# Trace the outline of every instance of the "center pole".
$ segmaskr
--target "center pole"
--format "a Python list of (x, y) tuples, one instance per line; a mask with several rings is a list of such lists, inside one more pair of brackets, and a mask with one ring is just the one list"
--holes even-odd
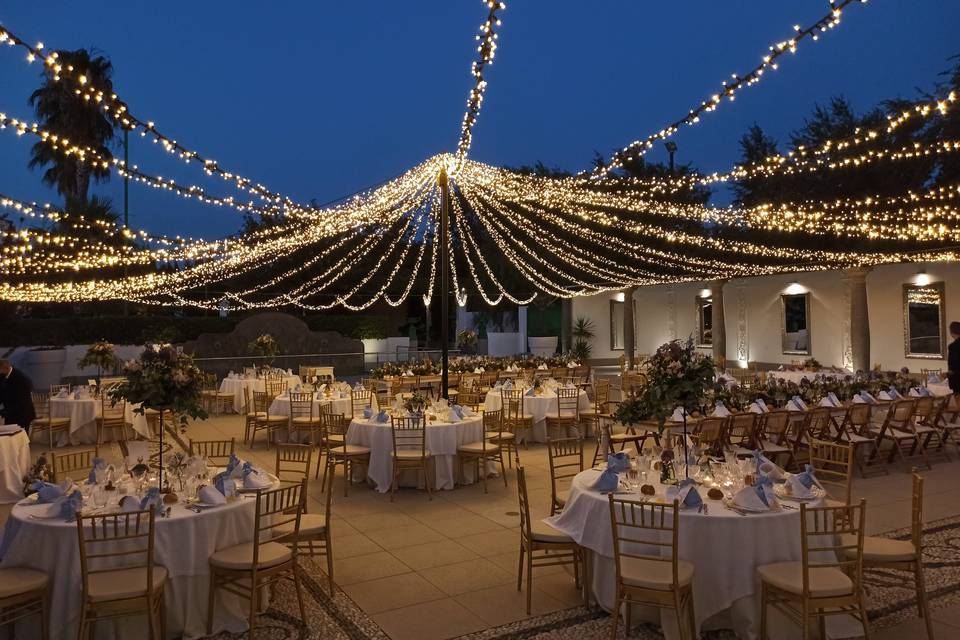
[(440, 333), (441, 347), (441, 363), (442, 367), (441, 380), (441, 396), (448, 400), (449, 366), (448, 334), (449, 326), (449, 293), (448, 270), (449, 254), (448, 256), (449, 215), (450, 199), (448, 179), (445, 167), (442, 167), (438, 177), (438, 184), (441, 190), (440, 233), (440, 249), (439, 254), (440, 268), (441, 308), (441, 329)]

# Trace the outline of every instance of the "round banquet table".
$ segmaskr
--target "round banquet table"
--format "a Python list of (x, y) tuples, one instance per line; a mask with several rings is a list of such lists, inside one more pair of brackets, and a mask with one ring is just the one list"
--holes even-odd
[[(484, 436), (482, 416), (470, 416), (459, 422), (429, 422), (426, 428), (426, 448), (432, 455), (434, 474), (432, 490), (450, 490), (454, 488), (457, 469), (457, 448), (464, 444), (480, 441)], [(379, 423), (372, 419), (357, 418), (351, 421), (346, 437), (346, 443), (367, 447), (372, 451), (367, 477), (381, 493), (389, 491), (393, 478), (392, 451), (393, 447), (391, 422)], [(465, 464), (464, 469), (464, 482), (473, 482), (473, 464)], [(496, 469), (488, 464), (487, 473), (497, 473)], [(400, 484), (408, 484), (402, 476)]]
[[(552, 391), (545, 391), (540, 395), (528, 396), (524, 394), (523, 403), (523, 413), (533, 416), (533, 427), (530, 433), (517, 433), (517, 438), (521, 441), (548, 442), (545, 419), (548, 414), (556, 414), (558, 407), (557, 394)], [(501, 389), (490, 389), (485, 397), (483, 410), (490, 411), (502, 410), (503, 406)], [(586, 392), (581, 389), (578, 396), (578, 409), (582, 412), (589, 410), (590, 402)], [(572, 437), (579, 436), (578, 430), (573, 426), (570, 433), (562, 434), (562, 437)]]
[[(96, 431), (96, 418), (100, 416), (102, 412), (101, 399), (93, 397), (82, 397), (78, 399), (71, 396), (66, 398), (50, 397), (50, 417), (70, 419), (69, 433), (61, 439), (58, 445), (63, 447), (67, 444), (93, 444), (97, 442)], [(131, 425), (136, 433), (145, 438), (150, 438), (152, 434), (145, 416), (134, 412), (135, 405), (125, 403), (125, 422)]]
[(846, 372), (826, 371), (798, 370), (786, 370), (784, 371), (772, 370), (767, 372), (767, 377), (775, 379), (782, 379), (786, 381), (799, 384), (803, 377), (812, 382), (817, 377), (832, 379), (841, 379), (850, 374)]
[[(740, 638), (756, 638), (759, 633), (759, 584), (756, 578), (756, 567), (763, 564), (801, 560), (801, 544), (799, 510), (787, 510), (742, 516), (724, 507), (721, 501), (710, 500), (702, 493), (710, 515), (698, 514), (696, 509), (680, 511), (679, 542), (679, 558), (694, 564), (694, 603), (697, 628), (732, 627)], [(614, 608), (616, 575), (608, 497), (592, 488), (602, 472), (591, 469), (580, 473), (573, 480), (563, 512), (543, 521), (569, 535), (579, 544), (591, 550), (591, 589), (598, 604), (610, 612)], [(634, 619), (644, 619), (661, 625), (667, 638), (680, 638), (673, 612), (653, 608), (633, 606)], [(665, 486), (655, 482), (657, 497), (665, 500)], [(638, 500), (642, 497), (638, 492), (635, 497), (624, 494), (617, 497)]]
[[(315, 418), (319, 419), (321, 408), (325, 405), (331, 405), (333, 414), (341, 414), (351, 418), (352, 412), (352, 400), (349, 394), (342, 398), (327, 398), (320, 394), (319, 396), (315, 394), (313, 402), (313, 413)], [(270, 415), (285, 416), (290, 416), (290, 399), (288, 394), (281, 394), (274, 399), (268, 410)], [(278, 431), (279, 441), (304, 442), (309, 436), (309, 432), (294, 430), (290, 432), (285, 428)]]
[[(222, 393), (229, 393), (233, 395), (234, 399), (233, 405), (235, 413), (243, 413), (245, 408), (245, 398), (244, 389), (248, 389), (250, 394), (250, 402), (253, 402), (252, 393), (254, 391), (262, 392), (266, 391), (265, 380), (262, 378), (252, 378), (239, 376), (234, 378), (225, 377), (221, 383), (219, 391)], [(279, 380), (286, 382), (288, 390), (302, 383), (298, 375), (287, 375)]]
[(30, 467), (30, 457), (29, 438), (25, 430), (21, 429), (13, 433), (3, 433), (0, 427), (0, 504), (7, 504), (15, 502), (23, 498), (24, 478), (28, 475)]
[[(256, 502), (253, 498), (238, 497), (235, 501), (197, 513), (186, 509), (182, 503), (173, 504), (170, 517), (156, 519), (155, 542), (155, 562), (168, 570), (169, 576), (165, 588), (165, 600), (168, 636), (193, 638), (205, 636), (209, 574), (209, 558), (215, 551), (252, 540)], [(25, 567), (46, 572), (50, 579), (49, 606), (51, 639), (76, 639), (81, 605), (81, 576), (76, 523), (57, 517), (46, 519), (50, 504), (37, 505), (31, 497), (14, 506), (5, 527), (0, 568)], [(238, 633), (246, 630), (248, 625), (248, 604), (235, 595), (219, 590), (216, 599), (213, 633), (224, 631)], [(96, 638), (112, 640), (146, 637), (146, 617), (140, 616), (100, 622), (95, 625)], [(39, 638), (39, 626), (33, 617), (16, 622), (12, 637), (21, 640)]]

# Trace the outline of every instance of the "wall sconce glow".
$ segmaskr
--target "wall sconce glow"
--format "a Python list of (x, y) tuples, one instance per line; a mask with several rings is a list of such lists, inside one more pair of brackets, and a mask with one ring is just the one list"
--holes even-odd
[(915, 283), (920, 286), (926, 286), (930, 284), (931, 280), (930, 276), (924, 270), (920, 270), (915, 277)]
[(797, 282), (798, 281), (794, 281), (789, 284), (789, 286), (785, 289), (785, 293), (792, 295), (801, 294), (807, 292), (807, 288)]
[(461, 288), (460, 292), (457, 293), (456, 298), (458, 306), (465, 307), (467, 302), (467, 293), (465, 288)]
[(738, 364), (739, 368), (744, 369), (748, 368), (748, 361), (746, 360), (738, 360)]
[(712, 292), (710, 288), (705, 288), (700, 291), (699, 296), (702, 298), (708, 298), (712, 296)]
[(614, 295), (613, 298), (616, 302), (624, 302), (625, 300), (625, 293), (621, 292)]

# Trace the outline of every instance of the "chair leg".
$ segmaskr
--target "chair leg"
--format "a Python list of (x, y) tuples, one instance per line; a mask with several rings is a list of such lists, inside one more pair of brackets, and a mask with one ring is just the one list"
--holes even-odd
[(519, 561), (517, 583), (517, 591), (520, 591), (522, 587), (522, 583), (524, 563), (524, 547), (522, 543), (521, 544), (519, 554)]
[(255, 623), (257, 608), (257, 604), (260, 599), (260, 592), (255, 579), (251, 582), (251, 591), (249, 605), (249, 618), (248, 639), (253, 640), (254, 638)]
[(148, 600), (148, 610), (147, 614), (148, 630), (148, 636), (150, 640), (158, 640), (158, 629), (157, 613), (153, 603)]
[(49, 629), (48, 606), (48, 598), (45, 591), (41, 598), (41, 640), (49, 640)]
[(329, 536), (329, 523), (328, 525), (325, 542), (325, 548), (330, 597), (333, 598), (334, 594), (334, 582), (333, 573), (334, 569), (333, 564), (333, 557), (331, 540)]
[(504, 482), (505, 489), (508, 486), (507, 475), (505, 470), (503, 458), (503, 450), (502, 448), (500, 453), (499, 460), (501, 468), (501, 472)]
[(761, 586), (760, 622), (760, 640), (767, 640), (767, 590), (766, 585), (762, 583)]
[(933, 634), (932, 621), (930, 617), (925, 590), (922, 560), (918, 557), (915, 563), (915, 580), (919, 613), (920, 617), (924, 619), (928, 640), (933, 640), (934, 636)]
[[(611, 617), (612, 618), (611, 639), (616, 640), (620, 614), (620, 610), (622, 606), (619, 584), (618, 586), (615, 601), (615, 605)], [(625, 636), (629, 635), (629, 629), (625, 629)]]
[(296, 561), (294, 564), (293, 577), (297, 598), (300, 615), (300, 622), (303, 627), (307, 627), (306, 617), (301, 585), (300, 582), (299, 572)]
[(532, 583), (533, 555), (531, 550), (527, 555), (527, 565), (526, 598), (526, 614), (530, 616), (532, 607)]
[(166, 640), (167, 634), (165, 599), (162, 589), (159, 595), (159, 605), (160, 627), (160, 634), (161, 640)]

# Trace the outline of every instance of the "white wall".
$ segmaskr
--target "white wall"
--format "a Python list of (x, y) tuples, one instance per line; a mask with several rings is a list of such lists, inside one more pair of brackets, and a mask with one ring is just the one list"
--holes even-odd
[[(811, 355), (825, 365), (845, 366), (844, 354), (849, 338), (846, 323), (849, 319), (848, 283), (842, 271), (800, 273), (731, 280), (723, 288), (727, 360), (733, 362), (737, 360), (741, 329), (745, 330), (747, 360), (774, 364), (810, 357), (782, 354), (780, 324), (781, 320), (780, 296), (788, 291), (810, 292)], [(960, 319), (960, 264), (943, 263), (883, 265), (875, 268), (866, 277), (871, 340), (870, 364), (880, 364), (884, 370), (894, 370), (905, 366), (915, 371), (921, 368), (946, 368), (945, 360), (909, 359), (904, 356), (903, 284), (915, 283), (918, 271), (923, 269), (931, 282), (945, 282), (946, 323)], [(696, 330), (696, 298), (709, 283), (683, 283), (639, 288), (636, 294), (636, 354), (648, 354), (673, 337), (685, 339)], [(617, 294), (608, 293), (573, 298), (573, 318), (586, 317), (594, 322), (596, 335), (593, 341), (593, 358), (618, 358), (623, 352), (610, 350), (610, 302)], [(741, 324), (741, 304), (746, 311)]]

